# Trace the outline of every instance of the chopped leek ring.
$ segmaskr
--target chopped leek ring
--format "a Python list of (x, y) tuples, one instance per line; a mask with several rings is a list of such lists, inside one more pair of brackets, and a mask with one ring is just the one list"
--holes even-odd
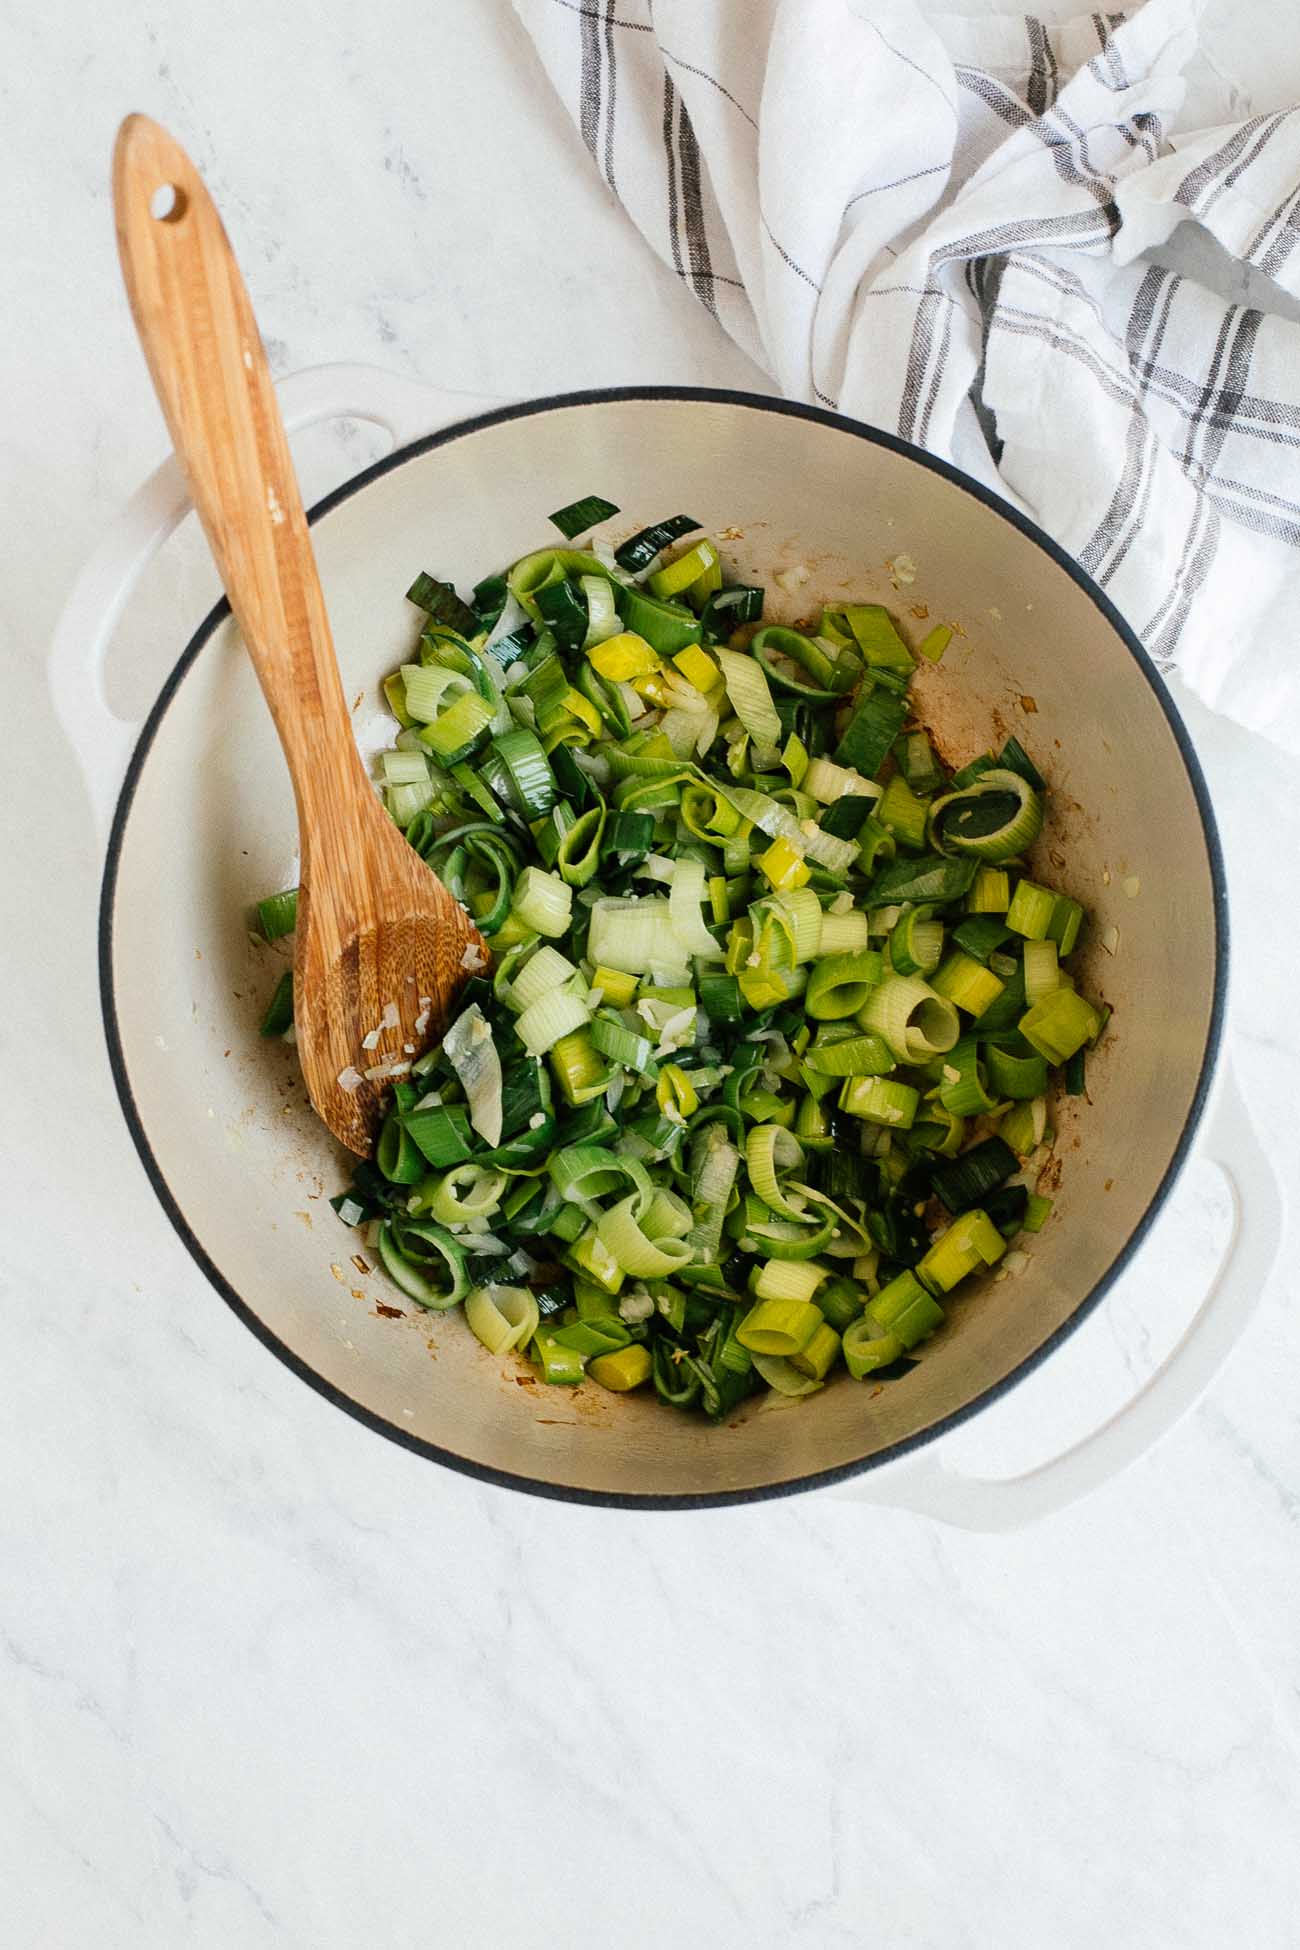
[[(802, 788), (823, 805), (834, 804), (844, 798), (863, 798), (870, 804), (878, 802), (882, 796), (883, 787), (851, 768), (838, 765), (821, 755), (810, 760)], [(868, 808), (864, 806), (862, 816), (864, 820)]]
[(597, 641), (596, 647), (588, 652), (590, 664), (604, 678), (611, 681), (627, 681), (657, 671), (660, 667), (659, 655), (642, 637), (630, 632), (622, 632)]
[(884, 974), (882, 957), (877, 951), (865, 949), (857, 953), (832, 955), (818, 961), (811, 974), (804, 1004), (809, 1016), (820, 1021), (833, 1021), (857, 1014), (865, 1005), (871, 992), (880, 982)]
[(840, 1336), (830, 1324), (823, 1320), (804, 1347), (786, 1358), (793, 1369), (819, 1383), (823, 1381), (840, 1356)]
[(947, 957), (931, 977), (931, 986), (935, 992), (975, 1018), (979, 1018), (1003, 992), (1005, 985), (991, 970), (961, 950), (957, 950)]
[(1029, 1157), (1044, 1141), (1047, 1130), (1047, 1100), (1041, 1095), (1034, 1098), (1015, 1102), (1000, 1118), (998, 1124), (999, 1135), (1020, 1158)]
[(670, 599), (682, 595), (693, 598), (698, 590), (707, 595), (722, 585), (718, 553), (711, 541), (704, 539), (676, 556), (648, 576), (647, 582), (652, 594), (661, 599)]
[(850, 1034), (832, 1040), (818, 1041), (805, 1052), (804, 1065), (813, 1075), (831, 1078), (886, 1075), (895, 1068), (894, 1058), (883, 1038), (872, 1032)]
[(720, 648), (715, 653), (733, 710), (754, 742), (756, 770), (769, 770), (773, 768), (782, 739), (782, 727), (762, 668), (751, 656)]
[(886, 1128), (904, 1130), (914, 1123), (921, 1095), (914, 1087), (882, 1076), (865, 1074), (847, 1077), (840, 1094), (840, 1107), (847, 1113)]
[(889, 950), (891, 965), (896, 972), (903, 975), (930, 975), (939, 965), (942, 955), (944, 936), (943, 922), (914, 907), (898, 922), (889, 935)]
[(1005, 1253), (1007, 1243), (984, 1211), (976, 1210), (963, 1215), (944, 1231), (917, 1264), (917, 1279), (932, 1290), (947, 1292), (970, 1274), (993, 1265)]
[(516, 1031), (526, 1050), (533, 1056), (547, 1055), (565, 1037), (577, 1030), (585, 1028), (590, 1021), (590, 1012), (585, 1001), (570, 989), (555, 989), (544, 994), (521, 1013), (516, 1022)]
[(266, 897), (257, 903), (256, 913), (259, 930), (266, 942), (273, 942), (293, 932), (297, 924), (298, 890), (297, 886)]
[(777, 1356), (754, 1354), (752, 1360), (754, 1369), (772, 1392), (786, 1397), (799, 1398), (815, 1393), (824, 1385), (820, 1379), (802, 1373), (787, 1359)]
[(930, 842), (941, 849), (995, 862), (1010, 859), (1027, 851), (1038, 837), (1043, 822), (1043, 797), (1017, 772), (993, 768), (984, 771), (976, 782), (959, 791), (942, 794), (933, 801), (929, 815)]
[(848, 1373), (855, 1379), (864, 1380), (879, 1369), (893, 1364), (904, 1352), (902, 1343), (892, 1335), (880, 1335), (868, 1319), (864, 1317), (849, 1326), (844, 1333), (841, 1345)]
[(530, 1351), (533, 1359), (540, 1368), (543, 1381), (551, 1385), (578, 1385), (583, 1378), (585, 1362), (581, 1352), (560, 1342), (555, 1330), (539, 1325), (532, 1341)]
[(881, 1036), (899, 1062), (917, 1064), (950, 1050), (958, 1040), (959, 1022), (956, 1007), (919, 977), (886, 973), (868, 996), (860, 1016), (863, 1026)]
[(835, 662), (822, 645), (794, 630), (777, 625), (767, 625), (753, 637), (750, 648), (769, 680), (784, 691), (811, 701), (833, 702), (840, 696), (843, 687), (837, 688), (831, 682)]
[[(760, 1298), (747, 1314), (737, 1330), (737, 1340), (752, 1353), (786, 1357), (799, 1352), (809, 1344), (824, 1320), (820, 1310), (807, 1299), (770, 1297)], [(810, 1270), (802, 1265), (792, 1266), (786, 1264), (784, 1271), (801, 1275)], [(812, 1279), (810, 1289), (814, 1292), (821, 1279)]]
[(879, 1335), (890, 1335), (908, 1350), (943, 1324), (944, 1314), (929, 1291), (910, 1270), (905, 1270), (881, 1289), (867, 1304), (866, 1317)]
[(572, 889), (562, 878), (528, 865), (516, 881), (512, 902), (512, 910), (518, 921), (527, 931), (551, 938), (560, 938), (568, 932), (572, 907)]
[(578, 972), (573, 963), (547, 943), (540, 943), (509, 987), (505, 997), (511, 1007), (519, 1014), (552, 990), (571, 982)]
[(497, 1209), (508, 1182), (506, 1174), (499, 1170), (489, 1170), (471, 1162), (450, 1169), (421, 1200), (422, 1206), (436, 1222), (449, 1227), (487, 1220)]
[(1010, 878), (1004, 869), (983, 866), (978, 869), (966, 900), (967, 911), (973, 914), (1005, 914), (1011, 899)]
[(746, 1139), (746, 1165), (750, 1181), (756, 1194), (772, 1212), (791, 1220), (806, 1220), (806, 1201), (793, 1202), (782, 1189), (781, 1179), (802, 1169), (804, 1161), (803, 1147), (789, 1131), (775, 1123), (751, 1127)]
[(502, 1075), (500, 1057), (489, 1025), (478, 1006), (474, 1003), (449, 1027), (443, 1039), (443, 1052), (458, 1077), (468, 1102), (470, 1123), (487, 1145), (494, 1146), (500, 1143), (502, 1128)]
[[(382, 1222), (378, 1234), (378, 1252), (387, 1273), (406, 1295), (430, 1311), (445, 1311), (461, 1302), (469, 1288), (464, 1252), (450, 1234), (433, 1225), (407, 1220)], [(446, 1284), (436, 1284), (427, 1274), (437, 1270)]]
[(532, 1339), (538, 1328), (539, 1314), (536, 1299), (527, 1289), (507, 1286), (485, 1286), (472, 1290), (465, 1299), (465, 1316), (470, 1329), (489, 1352), (498, 1356), (521, 1346)]
[(998, 1099), (1024, 1100), (1042, 1096), (1047, 1089), (1048, 1071), (1046, 1059), (1040, 1055), (1021, 1056), (990, 1042), (985, 1051), (985, 1065), (994, 1096)]
[[(1041, 830), (1047, 782), (1015, 738), (952, 773), (910, 713), (914, 658), (938, 659), (953, 632), (941, 624), (913, 652), (880, 604), (836, 604), (799, 630), (762, 624), (763, 591), (726, 585), (717, 546), (677, 515), (623, 543), (543, 548), (475, 585), (470, 603), (427, 574), (409, 592), (428, 617), (415, 654), (383, 687), (401, 727), (376, 770), (390, 816), (491, 942), (498, 961), (486, 980), (467, 957), (468, 988), (442, 1043), (398, 1066), (377, 1152), (334, 1206), (350, 1225), (370, 1222), (381, 1265), (421, 1307), (465, 1306), (470, 1330), (497, 1355), (526, 1346), (549, 1385), (592, 1381), (617, 1393), (650, 1384), (661, 1401), (724, 1419), (755, 1390), (800, 1397), (818, 1391), (841, 1361), (855, 1379), (898, 1373), (945, 1319), (940, 1295), (1005, 1254), (1005, 1236), (1042, 1225), (1051, 1207), (1019, 1180), (1042, 1161), (1052, 1081), (1082, 1092), (1085, 1053), (1107, 1021), (1067, 967), (1085, 917), (1072, 895), (1025, 877), (1023, 862)], [(618, 511), (589, 496), (552, 517), (567, 542)], [(269, 940), (293, 927), (295, 894), (263, 902), (258, 924)], [(292, 1020), (292, 984), (286, 970), (266, 1027)], [(954, 1219), (934, 1237), (931, 1191)]]
[(668, 899), (617, 899), (602, 897), (591, 907), (588, 940), (590, 958), (618, 972), (644, 976), (654, 964), (670, 960), (677, 951)]
[(265, 1038), (283, 1036), (293, 1024), (293, 968), (286, 968), (282, 973), (260, 1025), (259, 1034)]
[(1006, 912), (1006, 925), (1014, 932), (1031, 939), (1042, 939), (1048, 935), (1055, 910), (1057, 896), (1049, 889), (1024, 878), (1017, 885)]
[(587, 1363), (586, 1374), (608, 1390), (621, 1393), (628, 1392), (643, 1385), (652, 1376), (652, 1357), (645, 1345), (633, 1344), (625, 1348), (598, 1355)]
[(875, 809), (875, 816), (881, 824), (900, 844), (919, 852), (924, 848), (930, 810), (925, 800), (917, 796), (901, 773), (896, 775), (888, 781)]
[(620, 567), (629, 572), (641, 572), (674, 540), (699, 528), (700, 524), (690, 515), (678, 514), (640, 531), (621, 544), (615, 551), (615, 559)]
[(810, 877), (810, 870), (798, 849), (785, 836), (777, 838), (759, 858), (757, 864), (773, 888), (779, 892), (792, 891), (804, 885)]
[(616, 606), (613, 586), (606, 577), (585, 575), (579, 579), (579, 585), (586, 600), (587, 616), (586, 628), (581, 647), (587, 651), (620, 633), (621, 625)]
[(1061, 986), (1061, 974), (1057, 944), (1050, 936), (1042, 939), (1026, 939), (1023, 956), (1025, 996), (1031, 1006), (1041, 1001), (1054, 990)]
[(693, 1259), (693, 1250), (685, 1239), (668, 1237), (655, 1241), (645, 1235), (635, 1216), (638, 1203), (638, 1195), (634, 1194), (604, 1211), (596, 1225), (597, 1237), (625, 1274), (643, 1278), (665, 1278)]
[(827, 958), (844, 955), (858, 955), (867, 949), (869, 937), (868, 915), (855, 909), (845, 913), (825, 912), (822, 917), (822, 925), (817, 952), (820, 957)]
[(689, 645), (672, 657), (672, 662), (688, 681), (702, 694), (708, 695), (720, 682), (719, 667), (709, 653), (697, 645)]
[(996, 1102), (986, 1088), (984, 1067), (979, 1057), (979, 1048), (973, 1036), (968, 1036), (957, 1043), (944, 1059), (940, 1071), (941, 1080), (938, 1091), (940, 1102), (952, 1115), (964, 1117), (990, 1114), (995, 1110)]
[(1050, 1064), (1057, 1065), (1065, 1062), (1099, 1034), (1102, 1024), (1101, 1015), (1094, 1006), (1072, 989), (1058, 987), (1033, 1005), (1020, 1020), (1020, 1033)]

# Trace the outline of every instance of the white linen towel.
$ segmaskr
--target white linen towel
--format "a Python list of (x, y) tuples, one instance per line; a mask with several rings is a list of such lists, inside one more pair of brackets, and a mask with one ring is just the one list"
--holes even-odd
[(1164, 671), (1176, 670), (1208, 705), (1300, 751), (1300, 324), (1223, 298), (1178, 272), (1140, 261), (1186, 220), (1205, 226), (1230, 254), (1300, 296), (1300, 109), (1208, 129), (1180, 129), (1184, 68), (1197, 43), (1197, 0), (1151, 0), (1131, 15), (1095, 13), (1052, 27), (1033, 17), (933, 15), (907, 0), (513, 0), (599, 171), (653, 248), (785, 393), (888, 429), (953, 461), (1035, 518), (1107, 591)]

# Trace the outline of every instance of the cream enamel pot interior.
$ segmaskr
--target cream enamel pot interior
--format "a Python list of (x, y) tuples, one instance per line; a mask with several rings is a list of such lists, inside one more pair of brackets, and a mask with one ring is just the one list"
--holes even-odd
[[(249, 940), (247, 904), (293, 872), (294, 806), (269, 717), (223, 605), (199, 628), (138, 735), (102, 704), (102, 655), (136, 575), (185, 508), (171, 464), (144, 489), (73, 591), (52, 655), (53, 698), (110, 827), (101, 919), (101, 981), (110, 1053), (125, 1113), (152, 1184), (206, 1275), (266, 1344), (337, 1404), (406, 1446), (485, 1478), (546, 1494), (646, 1508), (727, 1502), (855, 1477), (855, 1490), (976, 1526), (1008, 1526), (1078, 1494), (1147, 1446), (1199, 1392), (1242, 1327), (1277, 1245), (1278, 1194), (1229, 1082), (1211, 1090), (1224, 1007), (1227, 914), (1217, 840), (1199, 768), (1148, 661), (1103, 597), (1040, 533), (948, 467), (834, 416), (744, 395), (656, 390), (582, 395), (497, 411), (403, 445), (457, 407), (387, 375), (333, 367), (284, 384), (289, 426), (346, 413), (388, 425), (398, 449), (318, 507), (312, 533), (361, 745), (384, 741), (376, 682), (410, 647), (414, 620), (401, 592), (424, 565), (468, 582), (545, 540), (547, 510), (594, 488), (619, 502), (631, 527), (683, 506), (728, 542), (736, 570), (758, 579), (803, 562), (812, 582), (768, 614), (805, 614), (818, 599), (865, 595), (959, 630), (943, 664), (918, 680), (924, 711), (947, 753), (971, 755), (1014, 730), (1051, 774), (1053, 815), (1036, 857), (1088, 902), (1093, 918), (1082, 981), (1114, 1007), (1114, 1026), (1089, 1072), (1093, 1104), (1063, 1106), (1057, 1206), (1020, 1276), (962, 1292), (919, 1366), (877, 1395), (842, 1376), (811, 1404), (754, 1401), (724, 1428), (667, 1413), (651, 1399), (520, 1385), (518, 1366), (489, 1357), (457, 1317), (424, 1316), (351, 1259), (361, 1242), (338, 1225), (325, 1200), (345, 1182), (346, 1161), (308, 1110), (291, 1048), (258, 1041), (258, 1018), (282, 960)], [(1227, 1263), (1183, 1340), (1136, 1401), (1073, 1452), (1012, 1483), (973, 1483), (952, 1473), (932, 1440), (1032, 1368), (1093, 1306), (1150, 1225), (1213, 1094), (1209, 1145), (1233, 1182), (1238, 1220)], [(1113, 957), (1098, 944), (1113, 925), (1121, 934)]]

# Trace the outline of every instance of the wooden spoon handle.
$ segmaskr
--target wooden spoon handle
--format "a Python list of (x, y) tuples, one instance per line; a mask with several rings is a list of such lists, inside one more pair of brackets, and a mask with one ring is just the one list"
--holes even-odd
[[(313, 825), (322, 809), (317, 803), (328, 781), (330, 825), (340, 813), (339, 782), (359, 767), (301, 499), (254, 311), (216, 207), (191, 159), (160, 124), (136, 113), (119, 130), (114, 157), (114, 199), (119, 252), (134, 319), (167, 423), (234, 612), (274, 718), (294, 782), (302, 828)], [(363, 795), (348, 792), (343, 799), (364, 804)]]

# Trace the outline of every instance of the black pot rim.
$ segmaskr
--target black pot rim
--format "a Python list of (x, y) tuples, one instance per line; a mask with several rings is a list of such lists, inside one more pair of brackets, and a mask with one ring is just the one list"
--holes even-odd
[(224, 598), (210, 611), (189, 641), (161, 688), (136, 741), (114, 812), (102, 880), (98, 930), (99, 986), (108, 1055), (120, 1104), (143, 1168), (172, 1226), (207, 1279), (250, 1331), (295, 1374), (329, 1402), (401, 1447), (481, 1481), (556, 1500), (628, 1510), (705, 1509), (756, 1502), (844, 1481), (886, 1465), (944, 1436), (1025, 1379), (1093, 1312), (1145, 1238), (1186, 1160), (1212, 1085), (1223, 1036), (1229, 947), (1228, 907), (1223, 856), (1208, 789), (1190, 738), (1142, 644), (1108, 598), (1049, 535), (989, 490), (948, 463), (883, 430), (801, 403), (720, 388), (627, 385), (548, 396), (484, 412), (400, 447), (354, 476), (314, 505), (307, 518), (313, 524), (385, 474), (441, 446), (490, 426), (554, 411), (597, 404), (666, 401), (716, 403), (795, 418), (834, 429), (908, 459), (984, 505), (1042, 551), (1079, 587), (1124, 644), (1166, 718), (1191, 784), (1202, 826), (1213, 886), (1214, 989), (1205, 1048), (1191, 1105), (1168, 1166), (1143, 1215), (1107, 1270), (1048, 1339), (972, 1401), (889, 1448), (850, 1463), (744, 1489), (638, 1495), (549, 1482), (493, 1468), (396, 1427), (318, 1374), (281, 1340), (223, 1275), (191, 1228), (156, 1158), (132, 1091), (117, 1013), (113, 969), (114, 901), (125, 833), (140, 775), (173, 697), (206, 643), (231, 612)]

